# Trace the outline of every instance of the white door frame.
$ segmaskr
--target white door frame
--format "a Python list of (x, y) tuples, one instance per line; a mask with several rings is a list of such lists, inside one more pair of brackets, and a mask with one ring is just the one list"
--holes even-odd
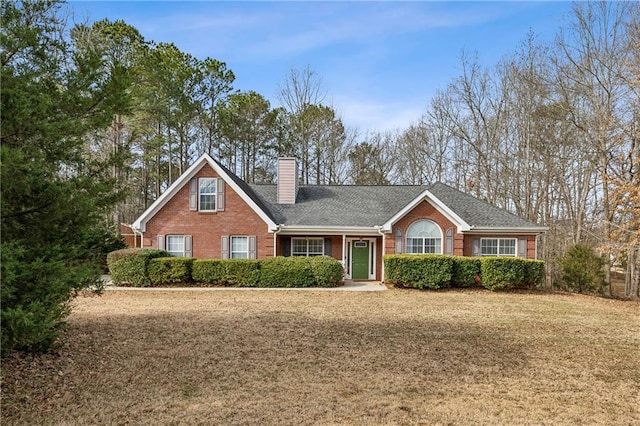
[(351, 275), (353, 258), (352, 254), (353, 242), (356, 241), (369, 241), (369, 267), (368, 280), (376, 280), (377, 261), (377, 257), (376, 255), (377, 251), (376, 238), (360, 237), (346, 237), (346, 244), (349, 256), (348, 255), (349, 263), (348, 268), (348, 272), (345, 277), (348, 279), (352, 279)]

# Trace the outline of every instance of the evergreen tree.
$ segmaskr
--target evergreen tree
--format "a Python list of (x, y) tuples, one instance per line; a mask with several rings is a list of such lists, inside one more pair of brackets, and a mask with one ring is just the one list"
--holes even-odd
[(88, 155), (87, 136), (109, 126), (115, 114), (126, 112), (128, 105), (127, 88), (118, 72), (105, 72), (104, 56), (98, 48), (77, 48), (64, 37), (66, 25), (60, 18), (60, 5), (55, 1), (24, 1), (20, 2), (1, 2), (2, 29), (0, 33), (1, 89), (1, 196), (2, 200), (1, 289), (2, 355), (14, 349), (45, 351), (54, 345), (73, 296), (80, 290), (99, 284), (99, 255), (105, 243), (104, 215), (117, 199), (110, 170), (115, 159), (98, 160)]

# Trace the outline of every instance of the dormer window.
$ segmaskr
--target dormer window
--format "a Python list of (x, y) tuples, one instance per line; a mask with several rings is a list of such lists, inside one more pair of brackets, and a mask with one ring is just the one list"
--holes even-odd
[(201, 178), (198, 180), (199, 186), (198, 192), (199, 196), (199, 211), (206, 212), (211, 212), (216, 211), (217, 185), (217, 178)]

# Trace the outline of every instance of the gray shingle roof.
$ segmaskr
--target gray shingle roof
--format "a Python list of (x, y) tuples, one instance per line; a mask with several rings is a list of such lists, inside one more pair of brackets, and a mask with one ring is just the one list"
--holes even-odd
[(258, 199), (276, 223), (292, 226), (325, 226), (330, 227), (365, 226), (370, 227), (384, 224), (427, 189), (472, 227), (487, 228), (535, 228), (539, 226), (444, 184), (437, 183), (432, 185), (422, 186), (360, 186), (356, 185), (334, 186), (300, 186), (295, 205), (282, 205), (277, 203), (276, 185), (259, 185), (251, 184), (246, 186), (254, 193), (249, 195)]
[(446, 205), (472, 227), (483, 228), (540, 228), (540, 230), (547, 229), (534, 223), (525, 220), (505, 210), (492, 205), (484, 201), (455, 189), (447, 185), (440, 183), (436, 183), (428, 187), (431, 193)]

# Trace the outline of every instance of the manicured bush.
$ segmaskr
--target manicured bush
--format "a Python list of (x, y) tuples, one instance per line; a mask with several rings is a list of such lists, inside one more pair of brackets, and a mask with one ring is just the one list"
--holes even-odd
[(260, 261), (256, 260), (242, 259), (229, 259), (223, 261), (224, 267), (225, 265), (224, 285), (244, 287), (254, 287), (258, 285), (260, 274)]
[(261, 287), (310, 287), (315, 285), (315, 275), (309, 258), (303, 257), (285, 257), (279, 256), (261, 260), (260, 269), (260, 277), (258, 285)]
[(384, 257), (386, 276), (386, 280), (391, 284), (402, 287), (410, 287), (422, 289), (426, 288), (437, 289), (450, 286), (452, 279), (454, 261), (452, 256), (434, 255), (429, 254), (423, 255), (417, 255), (403, 254), (401, 255), (387, 255)]
[(226, 274), (225, 260), (219, 259), (198, 259), (193, 262), (192, 269), (192, 278), (194, 282), (201, 283), (218, 284), (222, 285), (225, 284)]
[(453, 256), (453, 267), (451, 285), (454, 287), (469, 287), (477, 285), (477, 281), (481, 273), (481, 267), (480, 258), (476, 257)]
[(240, 259), (199, 259), (194, 261), (192, 269), (192, 280), (198, 283), (204, 283), (231, 286), (254, 287), (258, 285), (260, 274), (260, 261), (256, 260)]
[(341, 263), (335, 259), (329, 256), (318, 256), (310, 258), (311, 266), (313, 270), (316, 285), (320, 287), (333, 287), (339, 284), (343, 279), (344, 273), (344, 269)]
[(151, 283), (148, 275), (148, 264), (151, 259), (171, 256), (167, 251), (152, 249), (125, 249), (110, 253), (107, 258), (110, 273), (112, 280), (115, 284), (120, 284), (127, 283), (133, 286), (140, 287), (148, 286)]
[(500, 290), (509, 289), (526, 284), (527, 260), (519, 258), (507, 257), (485, 257), (481, 259), (481, 273), (482, 285), (486, 288), (492, 290)]
[(158, 258), (150, 259), (148, 266), (148, 277), (151, 285), (161, 285), (182, 283), (187, 285), (191, 280), (191, 272), (194, 259), (183, 257), (164, 257)]
[(530, 287), (534, 287), (543, 284), (545, 277), (545, 265), (543, 261), (535, 260), (527, 260), (526, 263), (527, 266), (525, 276), (525, 284)]
[(107, 264), (108, 266), (119, 260), (129, 258), (136, 255), (141, 249), (139, 248), (126, 248), (124, 249), (116, 250), (111, 252), (107, 254)]

